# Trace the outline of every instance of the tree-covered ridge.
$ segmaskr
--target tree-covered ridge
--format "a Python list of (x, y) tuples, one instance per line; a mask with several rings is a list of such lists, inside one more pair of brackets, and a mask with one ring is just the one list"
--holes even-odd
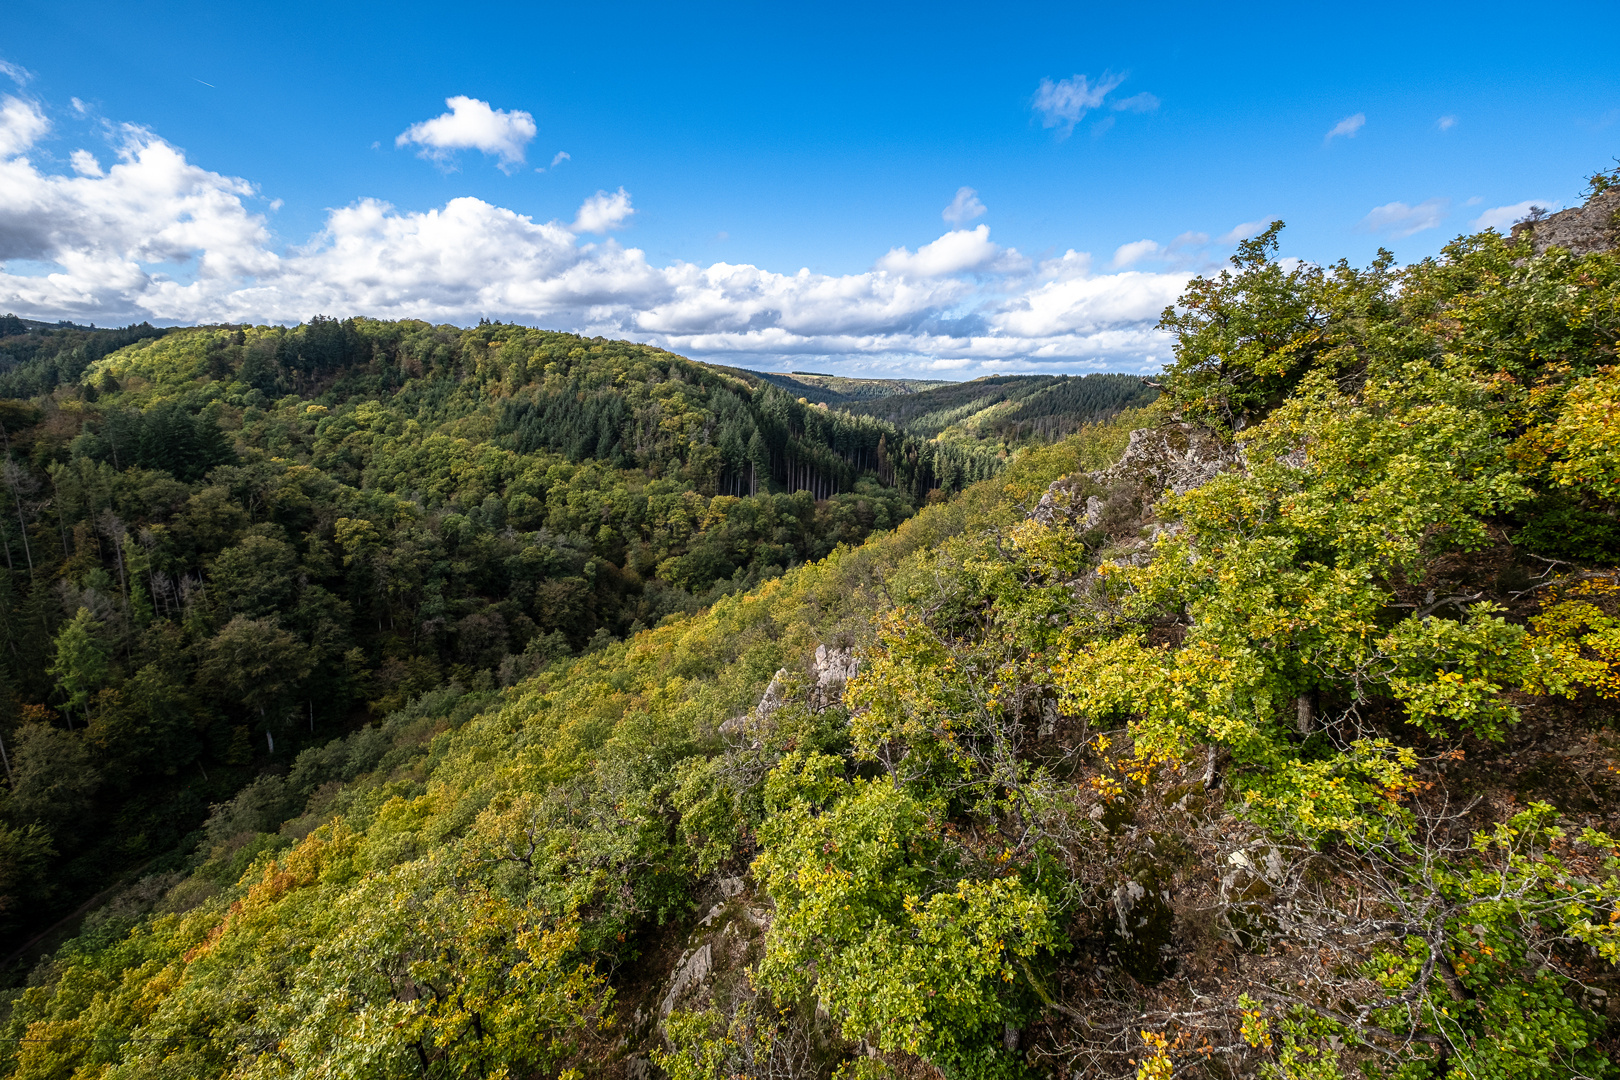
[(882, 418), (919, 434), (933, 436), (947, 443), (975, 443), (986, 441), (1012, 445), (1055, 440), (1128, 408), (1142, 408), (1157, 398), (1157, 390), (1138, 377), (1118, 374), (1094, 374), (1083, 376), (989, 376), (962, 383), (946, 384), (906, 395), (895, 395), (875, 400), (850, 402), (840, 407), (850, 412)]
[(798, 371), (788, 373), (763, 371), (714, 365), (719, 369), (740, 378), (751, 386), (774, 385), (789, 392), (791, 396), (804, 398), (810, 403), (836, 407), (852, 402), (870, 401), (897, 395), (914, 394), (950, 384), (947, 380), (867, 378)]
[(0, 398), (25, 398), (48, 393), (63, 384), (76, 382), (90, 364), (116, 350), (135, 342), (162, 336), (169, 331), (143, 323), (117, 330), (99, 330), (71, 325), (50, 325), (7, 315), (0, 318)]
[(2, 343), (47, 393), (0, 403), (0, 639), (0, 728), (10, 784), (1, 812), (16, 850), (0, 857), (0, 919), (13, 934), (40, 928), (129, 865), (184, 860), (209, 804), (227, 797), (259, 771), (451, 679), (510, 683), (556, 657), (578, 653), (701, 606), (903, 521), (919, 504), (1000, 469), (999, 454), (937, 445), (865, 418), (850, 418), (647, 347), (504, 326), (463, 329), (319, 318), (304, 326), (105, 331), (35, 327)]

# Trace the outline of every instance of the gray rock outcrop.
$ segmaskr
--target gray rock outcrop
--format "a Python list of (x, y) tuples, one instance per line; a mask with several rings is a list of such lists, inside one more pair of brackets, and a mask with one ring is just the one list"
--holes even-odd
[(1555, 245), (1578, 255), (1613, 249), (1620, 240), (1620, 188), (1611, 188), (1590, 198), (1584, 205), (1559, 212), (1536, 221), (1522, 221), (1512, 226), (1511, 235), (1516, 240), (1529, 233), (1535, 253), (1540, 254)]
[(1153, 503), (1167, 491), (1178, 495), (1206, 483), (1225, 470), (1243, 462), (1240, 453), (1213, 434), (1190, 423), (1132, 430), (1125, 453), (1115, 465), (1097, 472), (1067, 475), (1053, 482), (1029, 516), (1046, 525), (1069, 524), (1086, 531), (1112, 522), (1128, 533), (1145, 525)]
[(852, 650), (847, 648), (830, 648), (822, 644), (816, 649), (812, 670), (814, 682), (810, 694), (810, 703), (812, 710), (819, 711), (841, 702), (845, 686), (855, 675), (859, 664)]

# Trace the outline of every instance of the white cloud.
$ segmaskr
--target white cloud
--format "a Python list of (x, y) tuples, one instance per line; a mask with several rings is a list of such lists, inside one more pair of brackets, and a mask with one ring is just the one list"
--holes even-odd
[(1209, 234), (1197, 231), (1187, 231), (1174, 238), (1167, 249), (1172, 251), (1183, 250), (1201, 247), (1208, 244), (1210, 240)]
[(1472, 229), (1476, 231), (1492, 228), (1505, 232), (1515, 223), (1527, 216), (1536, 206), (1548, 211), (1555, 211), (1561, 208), (1561, 203), (1550, 200), (1526, 200), (1515, 204), (1486, 209), (1471, 222)]
[(977, 192), (971, 187), (964, 186), (959, 188), (953, 200), (942, 212), (942, 219), (954, 225), (961, 225), (986, 213), (987, 209), (977, 196)]
[(0, 161), (0, 262), (0, 308), (30, 317), (103, 323), (294, 322), (319, 312), (469, 324), (484, 316), (648, 342), (690, 355), (764, 367), (829, 363), (836, 369), (895, 373), (946, 361), (968, 374), (1015, 370), (1151, 369), (1169, 355), (1166, 338), (1154, 328), (1158, 315), (1185, 288), (1188, 273), (1093, 273), (1091, 256), (1072, 250), (1034, 266), (1018, 252), (992, 243), (987, 225), (952, 230), (915, 251), (895, 247), (865, 273), (785, 273), (734, 263), (653, 265), (640, 249), (578, 235), (621, 225), (633, 209), (628, 191), (602, 192), (585, 201), (574, 221), (544, 221), (471, 197), (418, 212), (363, 198), (329, 213), (320, 232), (296, 247), (273, 240), (259, 191), (248, 181), (205, 170), (145, 128), (111, 126), (112, 157), (74, 154), (75, 171), (58, 173), (19, 154), (45, 133), (39, 108), (22, 108), (9, 123), (12, 151)]
[(599, 190), (596, 194), (586, 199), (579, 209), (571, 229), (575, 233), (605, 233), (618, 229), (635, 212), (631, 204), (631, 197), (622, 186), (614, 194)]
[(1226, 233), (1217, 238), (1217, 243), (1228, 246), (1233, 245), (1258, 235), (1265, 231), (1271, 224), (1279, 219), (1272, 217), (1268, 217), (1248, 222), (1239, 223)]
[(22, 153), (34, 145), (50, 128), (49, 120), (35, 103), (9, 95), (0, 95), (0, 159), (12, 157)]
[(1161, 250), (1159, 244), (1149, 238), (1121, 245), (1114, 253), (1112, 264), (1115, 268), (1127, 268), (1144, 259), (1158, 254)]
[(1109, 107), (1114, 110), (1136, 113), (1143, 113), (1155, 111), (1160, 107), (1160, 101), (1154, 94), (1143, 92), (1132, 96), (1112, 102)]
[(1151, 327), (1166, 306), (1173, 304), (1193, 275), (1189, 274), (1155, 274), (1131, 271), (1118, 274), (1078, 277), (1046, 283), (1014, 302), (998, 321), (1005, 330), (1021, 338), (1047, 340), (1073, 334), (1129, 336), (1140, 339), (1154, 334)]
[(1043, 78), (1034, 98), (1033, 107), (1041, 115), (1044, 128), (1059, 128), (1060, 137), (1067, 137), (1086, 113), (1101, 106), (1107, 95), (1124, 81), (1124, 77), (1106, 72), (1093, 85), (1085, 75), (1077, 75), (1054, 83), (1050, 78)]
[(506, 111), (492, 108), (489, 103), (459, 94), (445, 100), (451, 111), (429, 120), (414, 124), (395, 139), (396, 148), (414, 144), (420, 146), (419, 156), (443, 164), (448, 163), (458, 149), (476, 149), (499, 158), (501, 169), (510, 171), (523, 164), (526, 145), (538, 133), (532, 114), (521, 110)]
[(1070, 248), (1062, 257), (1042, 261), (1038, 268), (1038, 274), (1044, 281), (1061, 281), (1090, 275), (1092, 259), (1089, 252), (1077, 252)]
[(1457, 117), (1453, 115), (1440, 116), (1436, 122), (1436, 126), (1439, 131), (1444, 132), (1449, 130), (1457, 124)]
[(75, 172), (81, 176), (88, 177), (103, 177), (104, 172), (99, 162), (91, 152), (83, 149), (73, 150), (70, 156), (71, 165)]
[(25, 86), (32, 80), (33, 76), (31, 72), (20, 66), (0, 59), (0, 74), (9, 78), (19, 87)]
[(558, 151), (551, 160), (551, 167), (554, 168), (563, 161), (571, 160), (571, 155), (565, 151)]
[(35, 260), (55, 263), (61, 269), (45, 276), (17, 276), (0, 270), (0, 306), (51, 313), (53, 317), (97, 316), (142, 314), (186, 320), (186, 314), (167, 315), (163, 294), (177, 287), (160, 265), (188, 264), (198, 292), (239, 288), (245, 279), (274, 271), (280, 259), (267, 248), (269, 237), (261, 216), (248, 211), (242, 200), (256, 194), (251, 184), (192, 166), (179, 151), (139, 127), (117, 129), (117, 162), (99, 176), (66, 176), (41, 173), (27, 158), (13, 157), (0, 163), (0, 260)]
[(1367, 231), (1377, 233), (1388, 233), (1395, 238), (1401, 238), (1438, 226), (1448, 214), (1451, 200), (1444, 198), (1432, 198), (1414, 206), (1397, 201), (1374, 208), (1363, 220), (1362, 227)]
[(914, 253), (903, 247), (896, 247), (877, 261), (877, 269), (913, 278), (933, 278), (966, 272), (996, 269), (1008, 270), (1020, 268), (1025, 262), (1016, 251), (1002, 248), (989, 240), (989, 226), (982, 224), (971, 230), (954, 230), (921, 247)]
[(1324, 137), (1324, 143), (1329, 142), (1336, 137), (1354, 138), (1366, 123), (1365, 113), (1358, 113), (1340, 120)]

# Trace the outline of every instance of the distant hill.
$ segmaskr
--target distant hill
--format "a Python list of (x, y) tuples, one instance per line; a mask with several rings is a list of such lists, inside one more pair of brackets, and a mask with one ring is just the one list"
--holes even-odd
[(901, 379), (865, 379), (804, 372), (778, 373), (711, 365), (756, 387), (767, 385), (775, 386), (805, 399), (808, 403), (842, 407), (851, 403), (873, 401), (898, 396), (908, 396), (934, 389), (956, 385), (945, 380)]
[(875, 400), (853, 401), (839, 405), (846, 411), (885, 420), (918, 435), (942, 437), (947, 441), (993, 440), (1015, 444), (1032, 440), (1044, 441), (1065, 436), (1086, 425), (1111, 417), (1124, 409), (1142, 407), (1154, 401), (1159, 393), (1136, 375), (1094, 374), (1085, 376), (1053, 375), (992, 376), (961, 383), (936, 384), (908, 394), (895, 394)]

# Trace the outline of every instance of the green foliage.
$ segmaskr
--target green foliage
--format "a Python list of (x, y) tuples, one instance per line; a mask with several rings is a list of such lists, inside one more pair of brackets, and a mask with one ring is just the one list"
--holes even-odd
[[(651, 349), (492, 325), (469, 330), (322, 319), (302, 328), (182, 331), (99, 359), (71, 394), (20, 412), (6, 488), (19, 529), (0, 597), (17, 726), (0, 840), (0, 893), (23, 903), (107, 851), (92, 835), (113, 792), (123, 808), (204, 783), (143, 777), (229, 771), (184, 868), (127, 894), (13, 994), (0, 1041), (1, 1076), (592, 1075), (637, 1052), (677, 1078), (775, 1074), (1399, 1077), (1613, 1076), (1616, 1042), (1602, 1005), (1620, 956), (1620, 845), (1600, 827), (1617, 805), (1620, 571), (1614, 568), (1617, 258), (1542, 254), (1485, 232), (1408, 268), (1279, 264), (1274, 228), (1165, 315), (1178, 356), (1153, 407), (1007, 459), (799, 400), (780, 380), (705, 369)], [(1002, 434), (1018, 410), (1086, 388), (1076, 380), (953, 388), (928, 423)], [(140, 424), (203, 432), (202, 416), (232, 444), (206, 467), (142, 457)], [(670, 959), (704, 947), (717, 968), (695, 985), (671, 986)], [(91, 722), (67, 732), (39, 704), (57, 685)], [(376, 722), (333, 738), (335, 715), (365, 701)], [(30, 558), (61, 583), (29, 579)]]
[[(300, 327), (209, 327), (167, 332), (28, 328), (4, 340), (36, 400), (0, 402), (6, 470), (0, 497), (1, 738), (36, 720), (89, 726), (83, 748), (102, 783), (79, 817), (54, 816), (49, 871), (63, 903), (100, 889), (107, 874), (154, 857), (183, 862), (209, 806), (355, 725), (357, 712), (379, 719), (451, 679), (512, 684), (576, 655), (736, 594), (905, 521), (921, 506), (1004, 469), (1006, 455), (973, 445), (944, 445), (875, 420), (816, 407), (766, 377), (706, 367), (649, 347), (488, 323), (472, 329), (319, 317)], [(18, 830), (37, 822), (23, 799), (0, 817)], [(700, 800), (718, 830), (724, 802), (715, 788)], [(726, 856), (718, 838), (703, 865)]]
[[(1078, 447), (1061, 445), (1016, 463), (1000, 481), (920, 514), (880, 541), (789, 572), (749, 594), (726, 596), (706, 611), (539, 670), (508, 690), (447, 688), (425, 694), (378, 725), (303, 750), (286, 776), (266, 775), (216, 807), (203, 834), (198, 867), (149, 914), (123, 922), (118, 933), (69, 945), (13, 1003), (0, 1040), (0, 1070), (24, 1078), (106, 1067), (108, 1074), (210, 1076), (315, 1071), (328, 1063), (379, 1075), (434, 1073), (588, 1074), (610, 1049), (608, 971), (626, 970), (650, 941), (689, 914), (697, 875), (721, 858), (742, 861), (764, 809), (760, 782), (786, 746), (799, 738), (836, 746), (842, 711), (784, 707), (754, 759), (721, 756), (713, 719), (747, 710), (776, 672), (813, 648), (826, 626), (864, 627), (876, 588), (896, 567), (987, 516), (1006, 519), (1056, 475), (1079, 464)], [(960, 956), (962, 985), (989, 1001), (998, 987), (993, 942), (963, 931), (961, 919), (985, 915), (1013, 941), (1021, 920), (1039, 924), (1039, 902), (1009, 884), (990, 882), (934, 896), (917, 914), (929, 948)], [(781, 1025), (775, 1014), (739, 1014), (755, 1051)], [(162, 694), (148, 672), (146, 694)]]
[(1014, 877), (952, 880), (950, 861), (941, 864), (935, 819), (944, 808), (919, 802), (890, 780), (841, 780), (841, 763), (831, 757), (790, 755), (772, 775), (765, 790), (769, 818), (760, 835), (766, 850), (753, 867), (778, 908), (768, 954), (760, 967), (760, 979), (780, 996), (800, 996), (813, 986), (825, 1006), (842, 1019), (843, 1033), (852, 1039), (864, 1036), (882, 1048), (924, 1055), (955, 1077), (1020, 1075), (1019, 1066), (999, 1052), (1004, 1026), (1023, 1014), (1016, 990), (1029, 959), (1057, 944), (1048, 898)]
[(913, 432), (935, 436), (944, 441), (995, 439), (1011, 445), (1037, 440), (1048, 441), (1076, 432), (1089, 423), (1102, 421), (1124, 409), (1145, 407), (1157, 397), (1157, 392), (1135, 376), (1108, 374), (1082, 376), (990, 376), (963, 383), (934, 386), (916, 392), (844, 404), (845, 411), (882, 418)]
[(63, 626), (55, 640), (55, 661), (46, 671), (56, 679), (58, 687), (66, 699), (65, 708), (70, 712), (83, 709), (93, 693), (106, 679), (109, 668), (107, 647), (101, 636), (99, 622), (87, 608), (80, 607), (73, 618)]

